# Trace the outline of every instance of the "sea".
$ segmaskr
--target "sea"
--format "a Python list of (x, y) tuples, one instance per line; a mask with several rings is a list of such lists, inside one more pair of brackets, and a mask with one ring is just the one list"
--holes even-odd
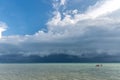
[[(0, 80), (120, 80), (120, 63), (35, 63), (27, 64), (29, 63), (21, 64), (13, 63), (15, 64), (0, 64)], [(102, 67), (100, 66), (101, 67), (96, 67), (97, 64), (103, 65)]]

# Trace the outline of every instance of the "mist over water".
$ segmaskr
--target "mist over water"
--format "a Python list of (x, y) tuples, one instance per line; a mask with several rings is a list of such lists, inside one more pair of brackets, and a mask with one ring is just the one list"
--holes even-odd
[(85, 63), (81, 64), (82, 63), (75, 64), (77, 63), (71, 64), (59, 64), (56, 63), (52, 64), (0, 64), (0, 80), (119, 80), (120, 78), (120, 64), (115, 63), (105, 64), (104, 62), (103, 67), (95, 67), (96, 64), (95, 63), (83, 64)]

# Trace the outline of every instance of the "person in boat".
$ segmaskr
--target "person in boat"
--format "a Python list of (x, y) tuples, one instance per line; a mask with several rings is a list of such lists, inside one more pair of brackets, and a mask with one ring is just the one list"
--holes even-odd
[(99, 64), (97, 64), (96, 67), (99, 67)]
[(104, 65), (100, 64), (102, 65), (97, 64), (96, 67), (102, 67)]

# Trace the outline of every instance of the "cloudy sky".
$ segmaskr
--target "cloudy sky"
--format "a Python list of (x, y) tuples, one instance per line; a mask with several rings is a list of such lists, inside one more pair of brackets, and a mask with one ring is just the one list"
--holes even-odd
[(101, 54), (104, 55), (120, 55), (120, 4), (120, 0), (18, 0), (0, 0), (0, 55), (11, 54), (16, 54), (31, 55), (31, 54), (43, 56), (53, 54), (67, 54), (80, 56), (84, 54), (88, 57), (93, 57)]

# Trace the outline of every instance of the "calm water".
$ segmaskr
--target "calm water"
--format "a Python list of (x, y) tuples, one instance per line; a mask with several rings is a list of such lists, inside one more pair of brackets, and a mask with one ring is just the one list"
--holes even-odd
[(104, 62), (103, 67), (98, 67), (100, 68), (95, 67), (96, 64), (91, 63), (89, 64), (0, 64), (0, 80), (120, 80), (120, 64), (114, 64), (116, 63), (112, 64), (113, 63), (109, 64), (105, 64)]

